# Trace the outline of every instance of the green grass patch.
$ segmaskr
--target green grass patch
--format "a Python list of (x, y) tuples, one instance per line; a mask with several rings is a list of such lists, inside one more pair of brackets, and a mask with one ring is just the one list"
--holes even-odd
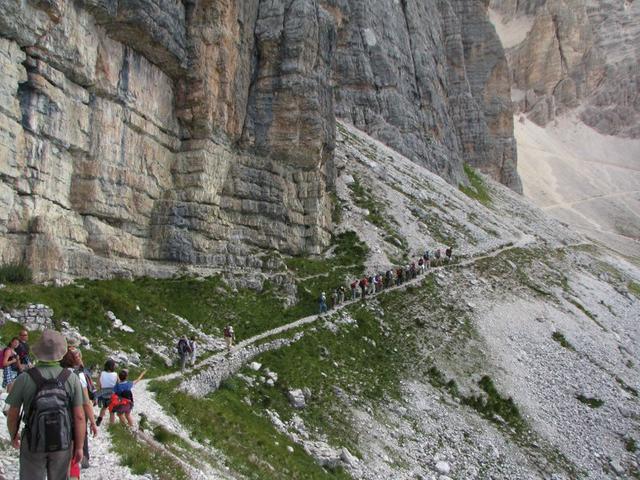
[(638, 451), (637, 443), (634, 438), (628, 437), (630, 438), (625, 439), (625, 449), (629, 452), (634, 453)]
[(635, 397), (638, 397), (638, 390), (630, 386), (621, 378), (617, 376), (616, 375), (615, 379), (622, 389)]
[(572, 344), (568, 341), (562, 333), (558, 331), (554, 331), (552, 335), (552, 339), (558, 343), (563, 347), (567, 349), (572, 351), (576, 351)]
[[(245, 392), (237, 379), (227, 382), (215, 393), (204, 398), (193, 398), (182, 392), (174, 390), (175, 382), (152, 382), (151, 389), (157, 393), (157, 398), (170, 414), (175, 415), (185, 427), (191, 430), (193, 438), (201, 443), (209, 442), (223, 453), (231, 469), (251, 479), (262, 479), (267, 478), (276, 480), (303, 479), (345, 479), (350, 478), (343, 470), (329, 471), (321, 467), (301, 448), (275, 429), (260, 407), (248, 405), (243, 399)], [(287, 450), (288, 445), (294, 448), (293, 453)]]
[(627, 286), (628, 290), (635, 296), (640, 299), (640, 284), (633, 281), (630, 281)]
[[(41, 285), (9, 285), (0, 291), (0, 305), (1, 309), (23, 308), (32, 303), (41, 303), (53, 308), (56, 327), (60, 328), (61, 321), (68, 321), (92, 341), (93, 349), (83, 349), (85, 363), (102, 365), (108, 354), (116, 350), (134, 351), (140, 354), (143, 366), (149, 369), (149, 377), (170, 371), (164, 364), (164, 360), (157, 352), (157, 346), (167, 346), (169, 354), (173, 354), (177, 338), (184, 333), (192, 333), (173, 314), (186, 318), (196, 327), (211, 335), (220, 335), (225, 324), (233, 324), (238, 339), (241, 340), (315, 312), (317, 308), (317, 296), (310, 294), (303, 296), (301, 302), (290, 308), (284, 307), (279, 288), (266, 282), (262, 291), (243, 289), (231, 293), (219, 277), (201, 278), (184, 277), (171, 279), (140, 278), (135, 280), (118, 279), (97, 281), (78, 281), (74, 284), (59, 288)], [(126, 324), (135, 330), (134, 334), (112, 329), (110, 320), (106, 316), (106, 311), (111, 311)], [(15, 332), (19, 327), (9, 326), (2, 329), (3, 335)]]
[(0, 266), (0, 283), (12, 283), (23, 284), (32, 282), (32, 273), (29, 267), (20, 263), (9, 263)]
[(499, 393), (490, 377), (485, 375), (478, 382), (479, 387), (484, 391), (485, 395), (473, 395), (462, 398), (462, 403), (472, 407), (488, 420), (499, 423), (501, 419), (518, 433), (524, 433), (527, 429), (526, 424), (521, 415), (518, 408), (511, 397), (504, 397)]
[(465, 163), (464, 166), (464, 171), (469, 181), (469, 185), (460, 184), (459, 189), (468, 196), (478, 201), (486, 206), (490, 206), (492, 202), (486, 185), (484, 181), (470, 165)]
[(577, 400), (593, 409), (599, 408), (604, 405), (605, 402), (603, 400), (595, 398), (587, 397), (581, 394), (576, 395)]
[(130, 468), (133, 474), (140, 475), (150, 474), (155, 478), (159, 480), (188, 480), (189, 476), (178, 462), (162, 450), (152, 446), (141, 440), (126, 427), (118, 423), (109, 427), (113, 450), (120, 456), (122, 465)]

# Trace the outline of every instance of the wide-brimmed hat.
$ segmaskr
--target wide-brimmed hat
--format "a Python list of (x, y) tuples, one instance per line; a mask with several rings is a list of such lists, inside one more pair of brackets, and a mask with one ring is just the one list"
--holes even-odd
[(52, 330), (45, 330), (39, 339), (32, 347), (32, 351), (39, 361), (59, 361), (63, 358), (67, 351), (67, 342), (64, 336), (59, 332)]

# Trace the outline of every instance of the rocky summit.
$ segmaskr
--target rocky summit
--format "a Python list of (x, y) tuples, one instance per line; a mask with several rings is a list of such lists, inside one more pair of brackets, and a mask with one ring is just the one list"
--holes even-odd
[(4, 262), (26, 260), (39, 278), (169, 275), (177, 262), (202, 270), (260, 268), (256, 252), (273, 249), (289, 253), (318, 253), (328, 244), (331, 231), (331, 191), (336, 175), (334, 161), (336, 118), (345, 120), (455, 184), (467, 182), (462, 165), (468, 163), (518, 191), (509, 72), (504, 51), (489, 18), (486, 2), (475, 0), (408, 1), (390, 0), (349, 0), (137, 1), (57, 0), (49, 2), (6, 0), (0, 6), (0, 159), (0, 259)]

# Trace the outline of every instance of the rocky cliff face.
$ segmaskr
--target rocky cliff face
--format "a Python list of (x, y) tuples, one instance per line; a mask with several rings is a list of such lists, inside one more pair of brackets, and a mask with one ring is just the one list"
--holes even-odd
[(508, 71), (502, 47), (487, 17), (485, 4), (478, 0), (442, 0), (427, 2), (388, 0), (298, 0), (194, 1), (8, 0), (0, 5), (0, 261), (26, 260), (42, 278), (64, 275), (104, 276), (172, 273), (177, 262), (206, 267), (260, 267), (254, 252), (275, 249), (291, 253), (317, 252), (328, 243), (331, 227), (329, 194), (334, 175), (333, 156), (336, 116), (346, 118), (411, 158), (455, 182), (463, 181), (462, 164), (467, 161), (517, 190), (521, 187), (516, 172)]
[[(640, 76), (640, 3), (627, 0), (525, 0), (491, 0), (496, 27), (509, 47), (507, 53), (513, 76), (514, 98), (521, 110), (529, 113), (529, 117), (542, 126), (557, 115), (574, 108), (578, 108), (581, 119), (588, 125), (603, 133), (638, 138), (640, 134), (640, 89), (638, 84)], [(521, 27), (524, 31), (521, 36), (509, 31), (509, 25)]]

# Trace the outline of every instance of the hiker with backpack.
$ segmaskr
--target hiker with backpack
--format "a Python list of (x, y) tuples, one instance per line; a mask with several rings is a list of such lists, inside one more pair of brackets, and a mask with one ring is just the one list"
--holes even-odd
[[(230, 351), (233, 345), (233, 343), (235, 339), (235, 333), (233, 327), (229, 324), (227, 325), (226, 325), (223, 331), (223, 335), (226, 346), (227, 346), (227, 350)], [(325, 309), (326, 307), (326, 296), (325, 298)]]
[[(114, 360), (108, 359), (105, 363), (103, 370), (100, 375), (98, 382), (98, 389), (99, 389), (97, 397), (100, 410), (99, 415), (96, 421), (96, 425), (98, 426), (102, 423), (103, 417), (109, 406), (111, 400), (111, 396), (118, 379), (116, 371), (115, 372), (116, 365)], [(115, 415), (110, 412), (109, 424), (113, 424), (115, 420)]]
[(451, 263), (452, 257), (452, 247), (450, 246), (448, 246), (445, 251), (445, 259), (447, 263)]
[(181, 371), (184, 371), (187, 360), (191, 354), (191, 349), (188, 340), (184, 334), (179, 340), (176, 347), (179, 358), (180, 366)]
[[(96, 391), (91, 376), (84, 367), (81, 352), (74, 346), (70, 346), (67, 352), (59, 364), (63, 367), (70, 370), (79, 378), (82, 389), (84, 402), (83, 407), (85, 418), (94, 437), (97, 436), (98, 432), (93, 410), (95, 395)], [(89, 467), (89, 457), (88, 432), (85, 436), (83, 444), (83, 457), (80, 464), (83, 469)]]
[(119, 380), (113, 390), (112, 399), (109, 408), (110, 412), (114, 413), (118, 416), (120, 423), (125, 424), (132, 428), (134, 426), (131, 414), (134, 404), (132, 389), (143, 378), (147, 371), (145, 370), (141, 373), (137, 379), (133, 381), (128, 381), (128, 370), (124, 369), (118, 373)]
[[(44, 330), (41, 337), (32, 347), (32, 352), (38, 361), (35, 366), (16, 379), (13, 388), (6, 401), (10, 406), (7, 419), (8, 430), (12, 446), (20, 451), (20, 480), (62, 480), (67, 479), (71, 460), (80, 463), (83, 456), (83, 446), (86, 426), (83, 405), (83, 393), (79, 377), (67, 369), (63, 369), (59, 364), (67, 351), (66, 339), (58, 332), (51, 330)], [(25, 424), (21, 437), (19, 430), (21, 419)]]
[(351, 291), (351, 299), (352, 301), (357, 299), (358, 297), (357, 289), (358, 285), (358, 280), (354, 280), (350, 285)]
[(360, 290), (361, 288), (361, 296), (362, 300), (366, 300), (366, 294), (368, 283), (366, 276), (364, 276), (364, 277), (360, 279), (359, 284)]
[(13, 337), (2, 352), (1, 365), (4, 370), (3, 375), (3, 381), (2, 386), (7, 389), (8, 394), (11, 392), (13, 382), (16, 380), (20, 370), (20, 362), (19, 357), (16, 351), (20, 343), (19, 337)]
[(319, 298), (319, 314), (322, 315), (322, 314), (327, 312), (326, 296), (325, 292), (322, 292)]

